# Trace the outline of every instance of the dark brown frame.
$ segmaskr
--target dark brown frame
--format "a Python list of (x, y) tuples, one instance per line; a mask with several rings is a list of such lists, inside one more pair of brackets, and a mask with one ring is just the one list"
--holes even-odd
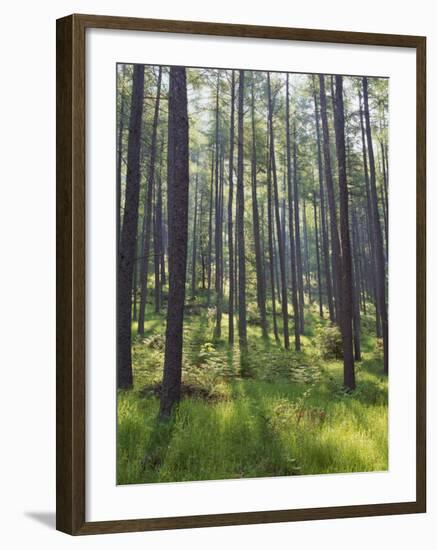
[[(87, 15), (79, 14), (57, 20), (57, 171), (57, 421), (57, 530), (74, 535), (247, 524), (415, 513), (426, 512), (426, 232), (426, 37), (226, 24)], [(85, 33), (87, 28), (97, 28), (289, 40), (412, 48), (416, 50), (417, 116), (417, 178), (416, 182), (417, 208), (417, 383), (416, 501), (409, 502), (206, 515), (89, 522), (85, 519), (85, 291)]]

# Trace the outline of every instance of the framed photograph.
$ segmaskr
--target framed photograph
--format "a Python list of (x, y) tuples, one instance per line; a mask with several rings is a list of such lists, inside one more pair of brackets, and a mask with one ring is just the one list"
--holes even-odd
[(426, 180), (426, 42), (424, 37), (84, 15), (72, 15), (57, 21), (57, 529), (73, 535), (426, 512), (425, 250)]

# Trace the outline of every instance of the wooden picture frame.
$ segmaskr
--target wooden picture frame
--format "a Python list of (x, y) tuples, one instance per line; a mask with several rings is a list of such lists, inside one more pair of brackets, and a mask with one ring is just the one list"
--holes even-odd
[[(412, 36), (211, 23), (129, 18), (79, 14), (68, 16), (57, 21), (57, 246), (57, 529), (72, 535), (107, 533), (310, 520), (426, 512), (426, 276), (425, 272), (426, 256), (426, 38), (418, 36)], [(85, 438), (86, 418), (85, 395), (85, 206), (85, 31), (91, 28), (252, 38), (408, 48), (416, 51), (417, 119), (417, 175), (416, 184), (417, 206), (417, 368), (416, 465), (416, 499), (410, 502), (251, 512), (190, 516), (87, 522), (85, 514)]]

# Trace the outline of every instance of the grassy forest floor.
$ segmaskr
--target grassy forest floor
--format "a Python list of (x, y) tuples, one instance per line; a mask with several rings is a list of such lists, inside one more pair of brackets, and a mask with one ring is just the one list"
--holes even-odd
[(254, 315), (253, 323), (249, 310), (248, 351), (244, 357), (240, 355), (237, 344), (232, 350), (227, 343), (227, 315), (223, 314), (222, 339), (214, 340), (213, 335), (215, 310), (188, 304), (184, 324), (184, 351), (182, 399), (173, 421), (164, 425), (156, 423), (164, 355), (165, 315), (148, 313), (144, 338), (136, 337), (136, 323), (132, 327), (134, 336), (133, 359), (135, 385), (133, 389), (118, 393), (117, 478), (118, 484), (247, 478), (289, 475), (376, 471), (386, 470), (388, 466), (388, 380), (383, 374), (383, 359), (379, 342), (373, 335), (373, 318), (364, 316), (362, 320), (362, 361), (356, 364), (357, 390), (348, 394), (342, 387), (343, 368), (341, 359), (326, 359), (324, 352), (330, 329), (328, 322), (319, 319), (316, 306), (307, 306), (301, 352), (286, 351), (271, 338), (264, 343)]

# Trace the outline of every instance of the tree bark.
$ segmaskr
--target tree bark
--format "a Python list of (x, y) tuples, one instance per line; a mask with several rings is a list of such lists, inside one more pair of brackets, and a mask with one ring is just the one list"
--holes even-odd
[(273, 237), (274, 235), (273, 216), (272, 199), (272, 181), (270, 151), (268, 153), (267, 184), (267, 213), (268, 225), (267, 229), (268, 237), (269, 259), (270, 285), (271, 289), (272, 311), (273, 330), (275, 339), (275, 341), (279, 342), (279, 336), (277, 324), (276, 310), (275, 273), (275, 261)]
[(199, 176), (197, 171), (196, 175), (195, 186), (194, 209), (193, 232), (192, 260), (191, 289), (191, 296), (194, 301), (196, 292), (196, 270), (197, 248), (197, 221), (198, 209), (197, 205), (198, 201), (198, 194)]
[(175, 405), (180, 399), (182, 367), (183, 325), (187, 255), (188, 223), (189, 177), (188, 122), (186, 74), (185, 68), (177, 67), (170, 67), (168, 118), (168, 230), (169, 290), (163, 380), (159, 416), (161, 420), (169, 419)]
[(378, 202), (376, 186), (375, 164), (373, 148), (372, 133), (370, 121), (368, 94), (368, 81), (366, 77), (363, 77), (363, 91), (364, 111), (369, 159), (370, 177), (370, 185), (375, 237), (377, 279), (376, 283), (377, 299), (380, 305), (381, 322), (382, 330), (384, 354), (384, 372), (388, 375), (388, 321), (385, 286), (386, 285), (385, 262), (381, 226), (378, 208)]
[(121, 224), (121, 184), (122, 168), (123, 146), (123, 137), (125, 124), (124, 122), (126, 105), (126, 100), (123, 88), (124, 84), (126, 64), (123, 66), (118, 84), (120, 91), (120, 111), (118, 115), (117, 151), (117, 164), (116, 189), (117, 211), (117, 246), (120, 242)]
[(293, 195), (295, 238), (296, 260), (297, 285), (299, 300), (299, 330), (301, 334), (304, 334), (304, 299), (303, 284), (302, 261), (301, 247), (300, 228), (299, 199), (298, 180), (298, 169), (297, 146), (297, 138), (296, 125), (294, 121), (293, 128)]
[(271, 90), (270, 75), (268, 72), (267, 75), (269, 112), (270, 144), (270, 160), (272, 169), (273, 181), (273, 185), (274, 203), (276, 223), (278, 248), (280, 269), (281, 298), (283, 325), (284, 347), (289, 350), (288, 306), (287, 301), (286, 279), (285, 268), (285, 250), (281, 225), (279, 206), (279, 199), (275, 152), (273, 118), (273, 106)]
[(252, 139), (251, 179), (252, 187), (252, 205), (253, 227), (256, 267), (257, 291), (257, 300), (260, 313), (261, 329), (263, 338), (268, 338), (268, 331), (266, 309), (266, 292), (264, 266), (263, 265), (260, 239), (259, 216), (257, 192), (257, 179), (256, 175), (257, 167), (256, 142), (255, 119), (254, 81), (254, 73), (252, 73), (251, 94)]
[(144, 78), (144, 66), (135, 64), (133, 74), (132, 95), (129, 126), (125, 208), (118, 252), (117, 303), (117, 388), (122, 389), (132, 388), (133, 380), (131, 349), (131, 311), (133, 275), (135, 263), (135, 254), (137, 235), (140, 180), (141, 129), (143, 108)]
[(243, 70), (239, 70), (239, 77), (238, 117), (238, 155), (237, 178), (237, 229), (238, 251), (238, 283), (239, 287), (238, 298), (239, 320), (238, 324), (239, 332), (239, 342), (240, 346), (244, 351), (247, 347), (247, 332), (246, 309), (246, 277), (245, 254), (244, 214), (244, 116), (244, 93), (245, 75)]
[(341, 293), (340, 289), (341, 271), (341, 258), (340, 243), (338, 231), (337, 216), (335, 202), (334, 186), (332, 176), (329, 129), (326, 105), (326, 100), (324, 76), (319, 74), (320, 96), (320, 103), (322, 124), (323, 142), (325, 181), (327, 190), (331, 237), (333, 266), (333, 282), (335, 301), (335, 321), (339, 320), (341, 308)]
[(318, 290), (319, 298), (319, 314), (320, 318), (323, 318), (323, 299), (322, 294), (321, 275), (320, 258), (319, 243), (318, 226), (317, 203), (316, 198), (316, 194), (317, 193), (313, 192), (313, 204), (314, 220), (315, 242), (316, 251), (317, 273)]
[(289, 94), (289, 75), (287, 72), (286, 79), (286, 151), (287, 173), (288, 202), (289, 204), (289, 214), (288, 218), (289, 222), (290, 253), (292, 297), (292, 303), (294, 319), (295, 350), (299, 352), (301, 348), (300, 337), (300, 315), (298, 299), (296, 264), (296, 252), (293, 223), (293, 204), (292, 181), (291, 153), (290, 132), (290, 118), (289, 105), (290, 101)]
[(318, 104), (314, 81), (314, 77), (313, 76), (315, 115), (316, 127), (317, 149), (319, 183), (320, 208), (321, 218), (321, 230), (323, 250), (323, 256), (326, 287), (326, 294), (330, 321), (335, 323), (335, 315), (332, 294), (332, 289), (331, 272), (329, 258), (329, 247), (327, 226), (324, 193), (323, 171), (322, 152), (320, 130), (320, 124)]
[(160, 104), (160, 100), (162, 73), (162, 66), (159, 67), (157, 86), (157, 95), (155, 105), (152, 134), (150, 160), (147, 184), (147, 195), (144, 207), (143, 233), (144, 238), (140, 272), (140, 284), (141, 292), (138, 325), (138, 334), (142, 336), (144, 333), (145, 311), (147, 302), (149, 257), (150, 253), (152, 206), (152, 201), (155, 176), (156, 155), (157, 143), (157, 134)]
[(234, 267), (234, 260), (233, 209), (233, 200), (234, 186), (233, 182), (234, 160), (234, 129), (235, 107), (235, 71), (232, 69), (231, 94), (230, 134), (229, 155), (229, 180), (228, 203), (228, 237), (229, 269), (229, 288), (228, 321), (228, 341), (230, 345), (234, 345), (234, 286), (235, 282)]
[(340, 313), (343, 349), (344, 377), (344, 386), (351, 390), (355, 390), (355, 373), (353, 349), (353, 334), (352, 330), (353, 314), (352, 265), (349, 226), (349, 205), (346, 169), (346, 160), (344, 126), (343, 83), (343, 77), (336, 75), (335, 80), (335, 99), (334, 120), (338, 168), (340, 215), (341, 249), (342, 258), (341, 265), (341, 291), (342, 295)]

